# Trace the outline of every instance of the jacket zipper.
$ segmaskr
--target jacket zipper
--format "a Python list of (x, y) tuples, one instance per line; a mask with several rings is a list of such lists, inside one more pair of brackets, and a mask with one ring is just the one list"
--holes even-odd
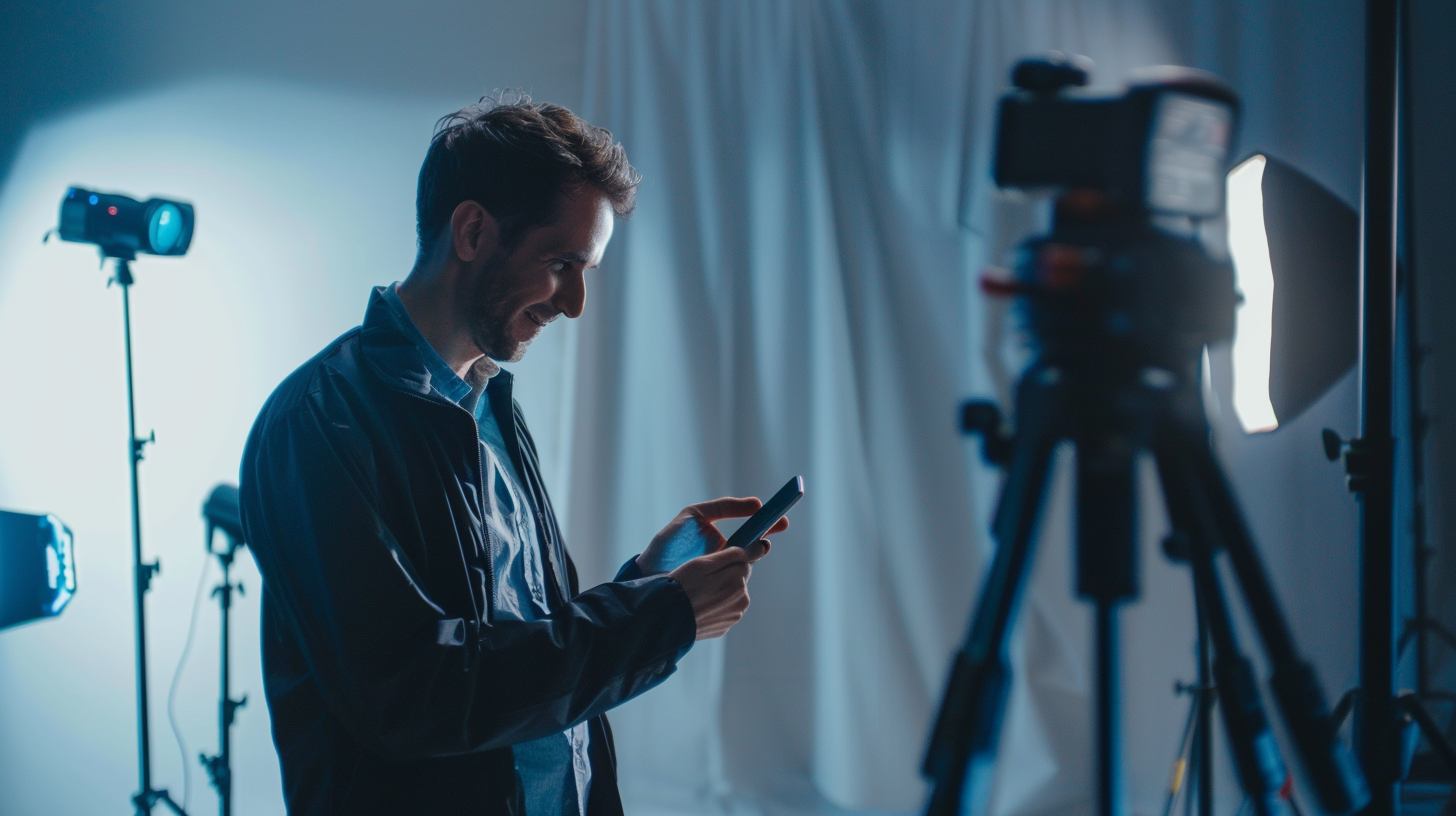
[[(482, 519), (480, 526), (486, 545), (486, 561), (488, 577), (487, 592), (487, 607), (485, 617), (486, 625), (493, 624), (495, 583), (496, 579), (494, 567), (494, 546), (489, 527)], [(478, 499), (482, 504), (482, 513), (486, 499), (483, 475), (483, 457), (481, 453), (478, 423), (473, 415), (470, 415), (473, 431), (472, 440), (477, 457), (476, 482), (477, 480)], [(390, 386), (393, 390), (429, 404), (441, 407), (450, 407), (445, 404), (411, 391)], [(478, 607), (475, 611), (477, 621), (481, 618)], [(455, 408), (470, 414), (457, 404)], [(470, 596), (474, 605), (473, 591)]]

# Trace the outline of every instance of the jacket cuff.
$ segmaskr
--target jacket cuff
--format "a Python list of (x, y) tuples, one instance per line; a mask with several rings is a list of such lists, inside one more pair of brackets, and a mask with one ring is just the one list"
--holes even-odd
[(634, 555), (620, 568), (613, 582), (621, 582), (646, 577), (637, 562), (637, 556)]
[(643, 612), (650, 606), (653, 611), (649, 614), (656, 622), (654, 626), (667, 643), (678, 642), (670, 662), (675, 665), (696, 643), (697, 635), (696, 614), (684, 588), (667, 574), (657, 574), (619, 582), (634, 591), (644, 593), (643, 597), (653, 599), (638, 609)]
[(675, 580), (665, 574), (654, 577), (662, 579), (676, 589), (675, 594), (680, 601), (678, 605), (680, 611), (676, 616), (676, 620), (673, 624), (673, 631), (681, 637), (683, 641), (677, 652), (675, 663), (683, 658), (696, 642), (697, 634), (696, 614), (684, 588)]

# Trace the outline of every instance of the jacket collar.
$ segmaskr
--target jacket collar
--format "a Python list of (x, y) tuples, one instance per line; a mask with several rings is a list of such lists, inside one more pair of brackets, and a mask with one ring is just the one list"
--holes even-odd
[[(360, 331), (361, 353), (376, 374), (392, 387), (434, 400), (445, 401), (432, 387), (432, 375), (413, 337), (419, 332), (401, 324), (401, 318), (385, 299), (385, 287), (375, 287), (371, 294)], [(485, 389), (494, 404), (503, 397), (509, 406), (513, 379), (511, 373), (501, 368), (486, 384)], [(486, 366), (478, 365), (468, 378), (478, 388)]]

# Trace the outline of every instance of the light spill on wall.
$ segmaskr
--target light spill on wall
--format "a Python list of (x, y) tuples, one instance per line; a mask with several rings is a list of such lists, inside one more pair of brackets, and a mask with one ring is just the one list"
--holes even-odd
[[(167, 725), (164, 703), (205, 559), (200, 504), (216, 482), (234, 482), (245, 434), (265, 397), (286, 374), (360, 319), (371, 286), (403, 278), (412, 263), (414, 180), (436, 118), (466, 100), (397, 100), (344, 95), (291, 86), (220, 80), (184, 86), (73, 115), (29, 133), (0, 199), (0, 507), (54, 512), (75, 530), (79, 585), (75, 601), (60, 618), (0, 633), (0, 813), (95, 813), (124, 811), (137, 788), (125, 399), (120, 296), (91, 246), (40, 240), (55, 225), (60, 198), (71, 183), (144, 197), (156, 194), (189, 200), (198, 208), (193, 250), (183, 259), (143, 257), (134, 264), (133, 316), (139, 432), (157, 431), (141, 473), (145, 550), (164, 566), (148, 599), (154, 783), (182, 796), (182, 761)], [(257, 639), (260, 585), (251, 558), (243, 556), (238, 572), (248, 591), (234, 606), (234, 689), (250, 698), (235, 726), (236, 813), (281, 813), (281, 795), (262, 691)], [(192, 812), (212, 812), (217, 801), (195, 756), (217, 750), (217, 604), (204, 599), (190, 662), (179, 689), (177, 710), (189, 750)], [(544, 417), (534, 423), (549, 469), (556, 454), (552, 398), (565, 332), (556, 329), (536, 343), (529, 363), (516, 367), (524, 402)]]

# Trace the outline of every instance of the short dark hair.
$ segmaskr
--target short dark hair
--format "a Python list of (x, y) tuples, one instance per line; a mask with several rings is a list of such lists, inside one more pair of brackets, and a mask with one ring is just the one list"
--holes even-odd
[(641, 177), (628, 161), (623, 146), (605, 129), (591, 125), (561, 105), (533, 102), (525, 93), (507, 93), (488, 98), (440, 119), (419, 174), (416, 209), (419, 250), (422, 255), (449, 222), (456, 207), (464, 200), (476, 201), (501, 223), (502, 241), (509, 246), (527, 230), (553, 220), (558, 196), (588, 184), (606, 196), (618, 218), (629, 218), (634, 208), (636, 189)]

